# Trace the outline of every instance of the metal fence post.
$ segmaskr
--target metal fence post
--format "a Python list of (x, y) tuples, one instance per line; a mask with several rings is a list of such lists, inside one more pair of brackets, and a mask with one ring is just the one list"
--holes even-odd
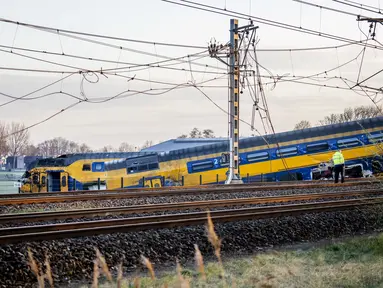
[(200, 173), (200, 185), (202, 185), (202, 175)]
[(184, 186), (184, 178), (183, 174), (181, 180), (182, 186)]
[(247, 173), (247, 183), (251, 183), (249, 181), (249, 173)]
[(73, 189), (75, 192), (77, 188), (76, 185), (76, 180), (77, 179), (73, 178)]
[(218, 185), (219, 181), (219, 176), (220, 175), (216, 174), (216, 182)]
[(121, 188), (124, 188), (124, 179), (125, 178), (121, 177)]
[(145, 187), (145, 177), (142, 177), (142, 183), (143, 181), (142, 186), (143, 187)]
[(100, 182), (100, 178), (97, 179), (97, 185), (99, 191), (100, 189), (101, 183)]
[(165, 176), (162, 176), (162, 185), (164, 188), (165, 184)]

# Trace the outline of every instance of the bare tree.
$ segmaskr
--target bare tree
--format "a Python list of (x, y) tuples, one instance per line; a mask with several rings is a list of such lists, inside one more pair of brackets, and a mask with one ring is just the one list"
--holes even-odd
[(20, 152), (22, 153), (21, 154), (28, 156), (36, 156), (40, 155), (40, 151), (38, 147), (32, 144), (31, 144), (27, 146), (26, 146), (24, 150)]
[(142, 146), (141, 148), (140, 146), (140, 150), (143, 149), (153, 146), (153, 141), (151, 140), (146, 140)]
[(8, 133), (8, 128), (6, 124), (0, 122), (0, 156), (4, 156), (8, 154), (9, 150), (6, 137)]
[(133, 152), (135, 151), (135, 147), (134, 146), (129, 144), (126, 142), (122, 142), (119, 147), (118, 150), (120, 152)]
[(341, 123), (341, 114), (331, 114), (328, 116), (324, 117), (324, 119), (319, 121), (319, 124), (322, 125), (329, 125), (334, 124)]
[(211, 129), (207, 129), (203, 130), (202, 134), (204, 138), (215, 138), (214, 133), (215, 132)]
[(303, 129), (310, 128), (312, 127), (310, 122), (306, 120), (303, 120), (299, 122), (295, 125), (294, 130), (298, 130)]
[[(9, 152), (11, 156), (18, 156), (29, 145), (29, 131), (26, 129), (24, 124), (15, 122), (12, 122), (9, 126), (8, 131), (9, 133), (7, 139), (7, 144), (9, 148)], [(16, 157), (14, 157), (13, 162), (13, 167), (15, 167), (16, 161)]]
[(83, 153), (87, 153), (92, 152), (92, 149), (86, 144), (84, 143), (79, 146), (79, 151), (77, 152)]
[(215, 138), (214, 131), (211, 129), (205, 129), (202, 131), (201, 131), (197, 128), (193, 128), (189, 134), (189, 138), (187, 134), (183, 134), (177, 137), (178, 139), (191, 138)]
[(200, 130), (197, 128), (193, 128), (191, 132), (190, 133), (190, 138), (202, 138), (202, 134)]

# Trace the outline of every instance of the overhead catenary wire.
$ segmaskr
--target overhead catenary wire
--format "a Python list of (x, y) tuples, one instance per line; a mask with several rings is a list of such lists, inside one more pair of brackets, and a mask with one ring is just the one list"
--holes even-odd
[[(124, 69), (130, 69), (138, 67), (143, 67), (146, 69), (153, 67), (162, 67), (169, 66), (180, 65), (180, 63), (171, 63), (161, 66), (158, 65), (166, 61), (159, 61), (144, 63), (125, 62), (121, 61), (116, 61), (108, 59), (104, 59), (93, 57), (89, 57), (78, 55), (65, 53), (61, 53), (44, 50), (40, 50), (27, 48), (17, 47), (13, 47), (6, 45), (0, 45), (1, 48), (16, 50), (27, 52), (36, 53), (47, 55), (67, 57), (72, 58), (91, 61), (107, 63), (116, 64), (132, 65), (128, 67), (124, 67)], [(193, 64), (194, 61), (210, 56), (208, 54), (204, 55), (199, 53), (196, 54), (186, 55), (182, 58), (192, 57), (196, 57), (196, 59), (190, 60)], [(169, 60), (165, 62), (170, 62)], [(178, 58), (173, 58), (176, 59)]]
[[(312, 35), (340, 41), (348, 43), (356, 43), (356, 45), (363, 45), (360, 41), (355, 40), (344, 37), (322, 32), (306, 28), (300, 27), (294, 25), (267, 19), (246, 14), (226, 9), (226, 10), (220, 8), (191, 1), (181, 0), (179, 1), (190, 3), (199, 6), (195, 6), (168, 0), (161, 0), (161, 1), (182, 6), (221, 15), (226, 16), (235, 17), (241, 19), (248, 20), (252, 20), (262, 24), (284, 29)], [(383, 47), (378, 46), (370, 44), (367, 47), (379, 50), (383, 50)]]
[(358, 14), (353, 13), (342, 10), (337, 9), (328, 7), (321, 5), (309, 2), (308, 2), (301, 0), (292, 0), (292, 1), (303, 4), (314, 7), (321, 9), (322, 9), (338, 13), (343, 14), (350, 16), (357, 17), (365, 17), (365, 16)]
[(0, 18), (0, 22), (8, 23), (35, 29), (45, 31), (49, 31), (55, 33), (55, 34), (60, 33), (60, 35), (72, 34), (85, 36), (99, 38), (129, 42), (144, 44), (175, 47), (186, 48), (203, 49), (207, 47), (193, 45), (173, 43), (163, 42), (156, 42), (143, 40), (126, 38), (122, 37), (118, 37), (106, 35), (77, 31), (64, 29), (60, 29), (55, 27), (44, 26), (40, 25), (17, 21), (12, 20), (3, 18)]
[[(85, 98), (87, 99), (82, 99), (72, 94), (60, 91), (60, 92), (47, 93), (50, 95), (55, 94), (63, 94), (77, 99), (78, 101), (67, 106), (63, 108), (59, 111), (54, 113), (46, 118), (17, 131), (15, 131), (9, 134), (4, 136), (5, 139), (11, 136), (22, 132), (31, 128), (35, 127), (48, 121), (66, 111), (82, 103), (90, 103), (99, 104), (108, 102), (117, 99), (129, 97), (140, 94), (145, 94), (154, 96), (155, 95), (162, 95), (176, 89), (183, 88), (198, 87), (198, 84), (191, 85), (188, 83), (180, 83), (168, 88), (160, 88), (154, 89), (152, 88), (141, 91), (137, 91), (129, 89), (121, 92), (110, 97), (103, 99), (93, 99)], [(218, 78), (212, 78), (214, 79), (208, 79), (200, 83), (205, 83), (216, 80)], [(18, 99), (26, 97), (26, 95), (16, 98)], [(155, 90), (163, 90), (160, 92), (156, 93)], [(30, 95), (35, 92), (28, 93), (27, 95)], [(49, 84), (53, 86), (53, 83)], [(126, 93), (132, 93), (127, 95)], [(16, 101), (15, 99), (11, 101)], [(57, 81), (61, 81), (61, 79)]]
[[(382, 14), (378, 8), (361, 4), (355, 5), (358, 3), (354, 4), (355, 2), (350, 1), (346, 1), (332, 0), (335, 2), (352, 7), (360, 9), (366, 11), (378, 14)], [(367, 8), (367, 7), (374, 8), (375, 10)], [(347, 3), (348, 2), (350, 3)]]
[(15, 97), (4, 93), (0, 92), (0, 96), (1, 95), (14, 99), (13, 100), (0, 104), (0, 107), (2, 107), (12, 103), (18, 100), (20, 100), (24, 99), (29, 96), (39, 92), (60, 82), (76, 74), (77, 73), (74, 73), (67, 75), (64, 77), (62, 77), (62, 78), (37, 89), (30, 92), (24, 95), (19, 97)]

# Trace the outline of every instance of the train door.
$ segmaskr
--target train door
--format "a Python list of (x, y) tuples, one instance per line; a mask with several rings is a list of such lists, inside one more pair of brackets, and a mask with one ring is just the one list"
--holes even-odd
[(47, 175), (48, 183), (47, 191), (50, 192), (60, 192), (61, 184), (61, 172), (57, 171), (48, 171)]
[(40, 172), (40, 183), (39, 192), (47, 192), (47, 173), (45, 172)]
[(61, 184), (60, 182), (61, 186), (61, 192), (68, 192), (68, 173), (66, 172), (61, 172), (60, 174)]
[(32, 179), (31, 184), (31, 192), (37, 193), (35, 192), (40, 192), (40, 173), (38, 172), (34, 172), (33, 174), (32, 172), (31, 179)]

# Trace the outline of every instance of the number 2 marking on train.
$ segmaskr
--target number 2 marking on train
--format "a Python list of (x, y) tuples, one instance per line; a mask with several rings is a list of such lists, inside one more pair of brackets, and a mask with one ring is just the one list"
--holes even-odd
[(217, 166), (218, 166), (218, 159), (214, 159), (214, 165)]

